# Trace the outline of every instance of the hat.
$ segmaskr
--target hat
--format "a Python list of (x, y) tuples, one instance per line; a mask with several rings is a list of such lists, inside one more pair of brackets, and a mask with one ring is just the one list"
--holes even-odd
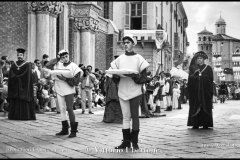
[(19, 53), (23, 53), (24, 54), (25, 53), (25, 49), (21, 48), (18, 48), (16, 51)]
[(129, 39), (131, 42), (132, 40), (132, 42), (134, 46), (138, 43), (137, 42), (136, 38), (133, 37), (133, 34), (128, 34), (124, 35), (124, 37), (122, 39), (123, 42), (125, 39)]
[(119, 56), (120, 55), (115, 55), (114, 57), (116, 60)]
[(63, 49), (59, 51), (58, 54), (60, 57), (64, 55), (69, 54), (67, 50)]
[(158, 74), (161, 75), (162, 73), (165, 74), (165, 73), (166, 72), (162, 71)]
[(196, 57), (200, 56), (201, 57), (205, 60), (206, 59), (208, 59), (208, 57), (206, 53), (202, 51), (200, 51), (194, 54), (195, 58)]
[(171, 77), (171, 74), (169, 73), (165, 73), (166, 78), (167, 77)]

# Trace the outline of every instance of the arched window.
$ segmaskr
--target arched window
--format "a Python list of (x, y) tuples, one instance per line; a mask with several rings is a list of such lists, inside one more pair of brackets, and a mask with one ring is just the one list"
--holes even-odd
[(211, 38), (209, 36), (208, 40), (211, 41)]
[(199, 41), (201, 41), (201, 37), (199, 37)]
[(203, 40), (204, 41), (206, 41), (206, 37), (204, 35)]

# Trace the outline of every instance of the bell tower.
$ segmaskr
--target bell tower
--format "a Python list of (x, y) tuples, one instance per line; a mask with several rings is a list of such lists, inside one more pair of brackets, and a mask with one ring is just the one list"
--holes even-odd
[(208, 31), (207, 30), (205, 26), (204, 30), (198, 33), (198, 51), (203, 51), (207, 54), (208, 58), (206, 61), (206, 63), (212, 66), (212, 39), (213, 33), (212, 33)]
[(226, 24), (225, 20), (221, 17), (221, 13), (220, 16), (220, 18), (216, 21), (215, 25), (216, 29), (216, 34), (226, 34)]

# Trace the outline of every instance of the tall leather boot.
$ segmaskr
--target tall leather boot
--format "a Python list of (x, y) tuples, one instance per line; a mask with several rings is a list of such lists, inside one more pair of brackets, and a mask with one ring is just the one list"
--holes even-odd
[(138, 150), (139, 148), (138, 143), (138, 139), (139, 131), (141, 130), (132, 130), (131, 136), (132, 146), (133, 150)]
[(168, 110), (170, 109), (168, 105), (167, 108), (163, 111), (170, 111)]
[(151, 113), (160, 113), (161, 111), (160, 110), (160, 106), (156, 106), (156, 108), (154, 112)]
[(167, 106), (167, 109), (164, 111), (172, 111), (172, 106)]
[(115, 147), (115, 149), (124, 149), (132, 147), (131, 146), (131, 136), (130, 129), (122, 129), (123, 137), (122, 144), (119, 146)]
[(62, 122), (62, 130), (58, 133), (55, 135), (68, 135), (69, 133), (68, 128), (69, 130), (69, 124), (67, 120), (63, 121)]
[(150, 104), (147, 104), (148, 108), (148, 110), (152, 110)]
[(71, 122), (70, 124), (71, 128), (71, 132), (69, 136), (67, 137), (71, 138), (76, 137), (76, 132), (78, 132), (77, 128), (78, 126), (78, 122)]

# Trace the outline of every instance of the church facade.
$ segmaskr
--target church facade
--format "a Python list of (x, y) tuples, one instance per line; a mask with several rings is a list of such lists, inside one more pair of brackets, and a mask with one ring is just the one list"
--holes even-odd
[(215, 34), (206, 30), (206, 28), (198, 34), (198, 48), (199, 52), (201, 50), (207, 53), (209, 58), (207, 63), (213, 67), (214, 71), (214, 80), (218, 83), (222, 81), (232, 82), (236, 82), (239, 83), (240, 79), (240, 39), (235, 38), (230, 36), (226, 34), (226, 23), (224, 19), (220, 16), (220, 18), (216, 21), (215, 26)]
[(67, 49), (70, 53), (70, 57), (72, 61), (78, 64), (91, 65), (95, 68), (97, 68), (105, 70), (110, 62), (113, 60), (113, 53), (115, 49), (115, 44), (117, 39), (118, 31), (115, 27), (114, 29), (112, 10), (113, 10), (113, 2), (90, 2), (86, 1), (76, 2), (56, 2), (42, 1), (22, 2), (0, 2), (0, 16), (1, 28), (0, 33), (1, 37), (0, 42), (2, 50), (0, 55), (8, 55), (10, 60), (16, 60), (16, 48), (22, 47), (26, 49), (27, 60), (32, 62), (36, 59), (42, 59), (42, 55), (45, 54), (49, 55), (49, 58), (55, 58), (58, 51), (62, 49)]

